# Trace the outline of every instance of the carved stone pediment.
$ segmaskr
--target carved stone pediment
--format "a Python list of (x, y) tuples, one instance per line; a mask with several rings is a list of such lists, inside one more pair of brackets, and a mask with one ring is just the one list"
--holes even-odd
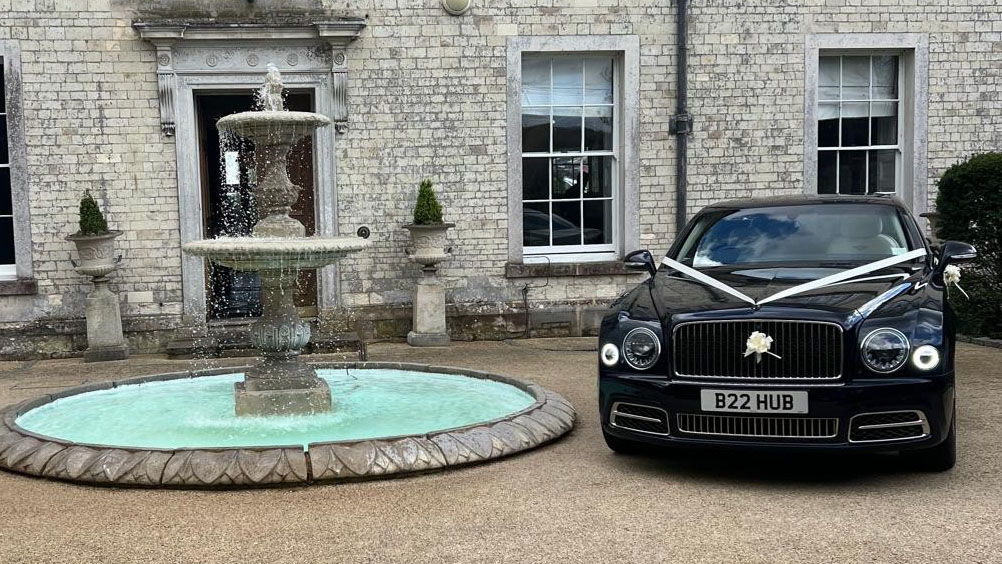
[(175, 89), (180, 76), (202, 74), (264, 74), (268, 64), (274, 64), (282, 73), (297, 72), (329, 75), (332, 81), (333, 111), (331, 117), (337, 131), (343, 133), (346, 129), (348, 114), (346, 89), (347, 83), (346, 46), (359, 36), (366, 24), (364, 19), (345, 18), (336, 20), (312, 21), (232, 22), (198, 19), (184, 19), (136, 20), (133, 25), (143, 39), (150, 41), (157, 49), (157, 71), (162, 132), (167, 136), (173, 136), (175, 127)]

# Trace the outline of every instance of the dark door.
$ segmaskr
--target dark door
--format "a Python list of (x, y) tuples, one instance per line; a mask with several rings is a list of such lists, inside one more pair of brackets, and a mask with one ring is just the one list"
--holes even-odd
[[(250, 141), (235, 139), (221, 139), (215, 124), (222, 116), (253, 109), (254, 97), (252, 92), (209, 92), (196, 95), (195, 102), (198, 122), (203, 208), (203, 228), (207, 237), (249, 235), (258, 218), (254, 203), (253, 188), (257, 181), (254, 159), (254, 147)], [(232, 319), (260, 315), (260, 281), (255, 273), (238, 272), (210, 263), (206, 282), (208, 319)], [(288, 169), (291, 180), (303, 189), (290, 215), (303, 223), (308, 237), (315, 234), (314, 180), (312, 146), (312, 138), (306, 138), (294, 147), (289, 156)], [(308, 316), (316, 315), (317, 279), (315, 271), (301, 271), (295, 299), (301, 315)], [(291, 110), (311, 112), (313, 105), (312, 92), (287, 92), (286, 107)]]

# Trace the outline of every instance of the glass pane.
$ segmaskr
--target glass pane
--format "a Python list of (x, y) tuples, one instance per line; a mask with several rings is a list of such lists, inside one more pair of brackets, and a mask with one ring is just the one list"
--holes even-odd
[(870, 57), (866, 56), (846, 56), (842, 58), (841, 80), (842, 86), (842, 92), (841, 99), (846, 100), (864, 100), (869, 99), (869, 87)]
[(0, 113), (6, 113), (5, 96), (5, 67), (3, 63), (3, 59), (0, 57)]
[(842, 110), (841, 137), (841, 147), (858, 146), (864, 146), (868, 145), (869, 122), (868, 116), (869, 108), (869, 103), (842, 103)]
[(839, 142), (839, 103), (820, 103), (818, 109), (818, 147), (837, 147)]
[(584, 214), (583, 236), (584, 244), (611, 244), (612, 240), (612, 200), (599, 200), (597, 201), (584, 201), (583, 216)]
[(609, 106), (589, 107), (584, 109), (585, 116), (584, 125), (584, 151), (611, 151), (613, 147), (613, 108)]
[(614, 158), (610, 156), (592, 156), (585, 159), (583, 166), (583, 194), (585, 198), (611, 197), (613, 188), (612, 183), (612, 175)]
[(896, 102), (873, 102), (871, 105), (871, 135), (871, 145), (895, 145), (898, 143), (897, 136), (897, 129), (898, 119)]
[(10, 169), (5, 167), (0, 169), (0, 215), (12, 215), (12, 199), (11, 186)]
[(523, 170), (523, 200), (545, 200), (549, 198), (549, 158), (522, 158)]
[(544, 107), (540, 108), (522, 108), (522, 152), (549, 152), (550, 121), (549, 112), (549, 108)]
[(5, 164), (9, 163), (8, 145), (7, 126), (7, 116), (0, 116), (0, 164)]
[(13, 219), (9, 217), (0, 217), (0, 264), (15, 264), (13, 229)]
[(582, 110), (579, 106), (575, 108), (561, 107), (553, 107), (553, 152), (580, 152), (582, 147)]
[(869, 155), (869, 193), (882, 192), (894, 193), (896, 190), (896, 162), (897, 150), (892, 149), (888, 150), (878, 150), (868, 151)]
[(523, 247), (538, 246), (549, 246), (550, 242), (550, 228), (549, 203), (531, 203), (523, 204)]
[(550, 58), (526, 57), (522, 61), (522, 106), (550, 105)]
[(839, 100), (840, 71), (840, 64), (839, 57), (820, 57), (819, 62), (819, 71), (818, 94), (820, 100)]
[(819, 194), (833, 194), (837, 193), (836, 179), (837, 179), (836, 169), (837, 163), (837, 151), (822, 151), (818, 153), (818, 177), (817, 186)]
[(553, 202), (552, 222), (553, 238), (553, 245), (581, 245), (581, 201), (570, 201), (568, 202)]
[(861, 195), (866, 193), (866, 151), (839, 151), (839, 194), (845, 194)]
[(613, 85), (614, 79), (612, 58), (603, 58), (599, 59), (586, 59), (585, 64), (585, 104), (611, 104), (613, 100)]
[(575, 158), (553, 158), (552, 183), (552, 198), (559, 199), (580, 198), (580, 175), (582, 158)]
[(552, 105), (581, 105), (583, 90), (583, 61), (579, 59), (572, 59), (558, 58), (553, 60), (552, 67)]
[(898, 57), (894, 56), (874, 56), (872, 59), (872, 86), (873, 98), (878, 99), (897, 99), (898, 65)]

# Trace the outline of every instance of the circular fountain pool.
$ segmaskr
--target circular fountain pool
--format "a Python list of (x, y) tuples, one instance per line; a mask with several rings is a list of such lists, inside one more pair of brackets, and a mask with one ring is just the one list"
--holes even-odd
[(238, 369), (171, 374), (80, 387), (4, 409), (0, 431), (0, 468), (58, 479), (122, 485), (193, 487), (235, 487), (366, 478), (423, 471), (496, 458), (538, 446), (569, 431), (575, 419), (573, 408), (561, 397), (536, 385), (486, 373), (415, 365), (375, 363), (348, 363), (318, 366), (318, 374), (331, 386), (333, 412), (319, 415), (235, 417), (233, 384), (244, 377)]

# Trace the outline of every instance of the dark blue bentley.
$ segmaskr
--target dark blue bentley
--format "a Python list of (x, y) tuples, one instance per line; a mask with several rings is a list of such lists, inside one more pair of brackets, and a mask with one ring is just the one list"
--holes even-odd
[(955, 390), (954, 377), (955, 321), (943, 282), (946, 267), (976, 257), (973, 246), (948, 241), (934, 254), (908, 210), (896, 198), (874, 197), (812, 197), (724, 202), (708, 207), (693, 218), (659, 265), (648, 250), (629, 254), (627, 267), (649, 271), (651, 277), (618, 299), (602, 322), (599, 347), (599, 385), (602, 428), (608, 446), (617, 452), (635, 452), (653, 444), (813, 450), (898, 450), (929, 471), (953, 468), (956, 456)]

